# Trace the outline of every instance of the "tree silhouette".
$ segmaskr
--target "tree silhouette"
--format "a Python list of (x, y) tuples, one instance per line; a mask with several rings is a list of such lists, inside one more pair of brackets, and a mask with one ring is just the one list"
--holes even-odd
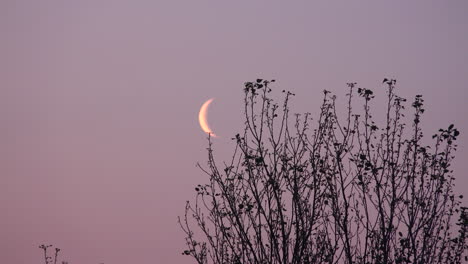
[[(271, 98), (271, 81), (259, 79), (245, 83), (245, 129), (234, 137), (235, 149), (230, 163), (216, 164), (212, 142), (208, 137), (208, 166), (197, 165), (209, 176), (209, 182), (196, 187), (196, 199), (186, 204), (184, 217), (179, 217), (179, 222), (186, 235), (187, 248), (182, 254), (192, 256), (197, 263), (348, 263), (461, 263), (466, 261), (466, 238), (468, 226), (468, 211), (453, 193), (454, 177), (450, 167), (454, 158), (455, 142), (460, 132), (452, 125), (433, 134), (431, 146), (424, 145), (421, 118), (424, 112), (422, 95), (416, 95), (411, 116), (404, 117), (406, 100), (395, 94), (395, 80), (385, 79), (383, 85), (387, 88), (384, 120), (380, 124), (373, 121), (371, 102), (374, 97), (372, 89), (358, 88), (356, 83), (348, 83), (349, 91), (346, 98), (347, 110), (342, 117), (338, 116), (336, 97), (325, 91), (318, 116), (314, 122), (309, 113), (290, 116), (289, 101), (294, 94), (283, 90), (284, 99), (280, 105)], [(364, 106), (354, 111), (355, 101)]]
[[(51, 245), (42, 244), (38, 247), (43, 250), (44, 256), (44, 260), (45, 264), (57, 264), (59, 252), (62, 250), (59, 248), (55, 248), (53, 258), (48, 254), (48, 249), (52, 247), (52, 245)], [(68, 264), (68, 262), (64, 261), (60, 262), (63, 264)]]

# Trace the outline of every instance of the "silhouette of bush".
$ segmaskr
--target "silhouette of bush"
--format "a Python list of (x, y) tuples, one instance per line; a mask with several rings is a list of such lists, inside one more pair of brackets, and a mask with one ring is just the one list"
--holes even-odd
[[(43, 244), (38, 247), (43, 250), (44, 254), (44, 262), (45, 264), (49, 264), (54, 263), (52, 264), (57, 264), (59, 253), (62, 250), (59, 248), (55, 248), (53, 255), (53, 257), (49, 256), (48, 249), (52, 247), (52, 245), (49, 245)], [(68, 264), (68, 262), (64, 261), (60, 262), (63, 264)]]
[[(395, 93), (396, 80), (384, 79), (386, 94), (385, 113), (383, 122), (374, 122), (371, 102), (375, 96), (371, 89), (357, 87), (357, 83), (348, 83), (347, 108), (343, 116), (338, 116), (336, 97), (328, 91), (323, 91), (323, 100), (316, 121), (312, 120), (310, 113), (290, 116), (289, 103), (293, 93), (283, 90), (284, 99), (279, 105), (271, 98), (271, 81), (258, 79), (253, 82), (246, 82), (244, 88), (244, 104), (245, 126), (242, 132), (232, 138), (235, 143), (234, 153), (229, 162), (221, 165), (216, 162), (212, 139), (208, 137), (208, 166), (197, 165), (208, 177), (208, 183), (197, 185), (195, 199), (186, 204), (184, 217), (179, 217), (179, 223), (186, 236), (187, 249), (181, 253), (190, 256), (198, 263), (363, 263), (461, 263), (468, 260), (466, 254), (466, 239), (468, 224), (468, 211), (453, 193), (454, 177), (451, 168), (459, 132), (452, 124), (432, 135), (433, 145), (424, 145), (421, 124), (425, 100), (418, 94), (412, 103), (412, 116), (405, 117), (406, 100)], [(363, 110), (354, 111), (356, 96)]]

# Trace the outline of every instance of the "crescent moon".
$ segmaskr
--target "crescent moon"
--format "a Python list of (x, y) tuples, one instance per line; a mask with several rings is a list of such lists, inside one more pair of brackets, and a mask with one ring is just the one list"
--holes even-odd
[(201, 127), (204, 132), (209, 134), (212, 137), (217, 137), (214, 133), (210, 128), (207, 121), (207, 116), (208, 108), (210, 104), (214, 99), (215, 98), (212, 98), (208, 100), (201, 106), (199, 113), (199, 123)]

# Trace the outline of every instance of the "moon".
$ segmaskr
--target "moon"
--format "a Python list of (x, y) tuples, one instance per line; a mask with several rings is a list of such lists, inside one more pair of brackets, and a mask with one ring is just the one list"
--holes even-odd
[(212, 137), (217, 137), (214, 133), (210, 128), (207, 121), (208, 108), (211, 103), (214, 99), (215, 98), (212, 98), (208, 100), (201, 106), (199, 113), (199, 122), (200, 126), (204, 132), (209, 134)]

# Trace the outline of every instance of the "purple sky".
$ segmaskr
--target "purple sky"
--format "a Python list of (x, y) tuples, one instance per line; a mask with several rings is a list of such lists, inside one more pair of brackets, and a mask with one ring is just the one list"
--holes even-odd
[(461, 131), (455, 169), (458, 178), (456, 190), (467, 197), (468, 111), (465, 101), (468, 97), (468, 1), (347, 1), (331, 4), (327, 1), (172, 1), (95, 1), (1, 0), (0, 8), (0, 263), (38, 263), (41, 257), (40, 244), (51, 243), (63, 249), (63, 256), (70, 264), (193, 263), (191, 259), (180, 254), (185, 248), (183, 237), (177, 223), (177, 216), (183, 214), (184, 202), (194, 197), (193, 187), (207, 179), (195, 166), (196, 162), (205, 163), (206, 136), (199, 127), (197, 117), (200, 106), (211, 97), (216, 98), (210, 107), (210, 126), (221, 138), (215, 140), (215, 149), (220, 158), (228, 158), (233, 145), (229, 138), (241, 129), (242, 84), (258, 77), (278, 79), (277, 90), (289, 89), (297, 94), (292, 103), (295, 111), (317, 113), (323, 89), (331, 90), (342, 98), (347, 91), (346, 82), (357, 81), (362, 87), (380, 89), (383, 77), (398, 78), (398, 94), (410, 99), (417, 94), (423, 94), (427, 105), (424, 119), (427, 136), (453, 122)]

